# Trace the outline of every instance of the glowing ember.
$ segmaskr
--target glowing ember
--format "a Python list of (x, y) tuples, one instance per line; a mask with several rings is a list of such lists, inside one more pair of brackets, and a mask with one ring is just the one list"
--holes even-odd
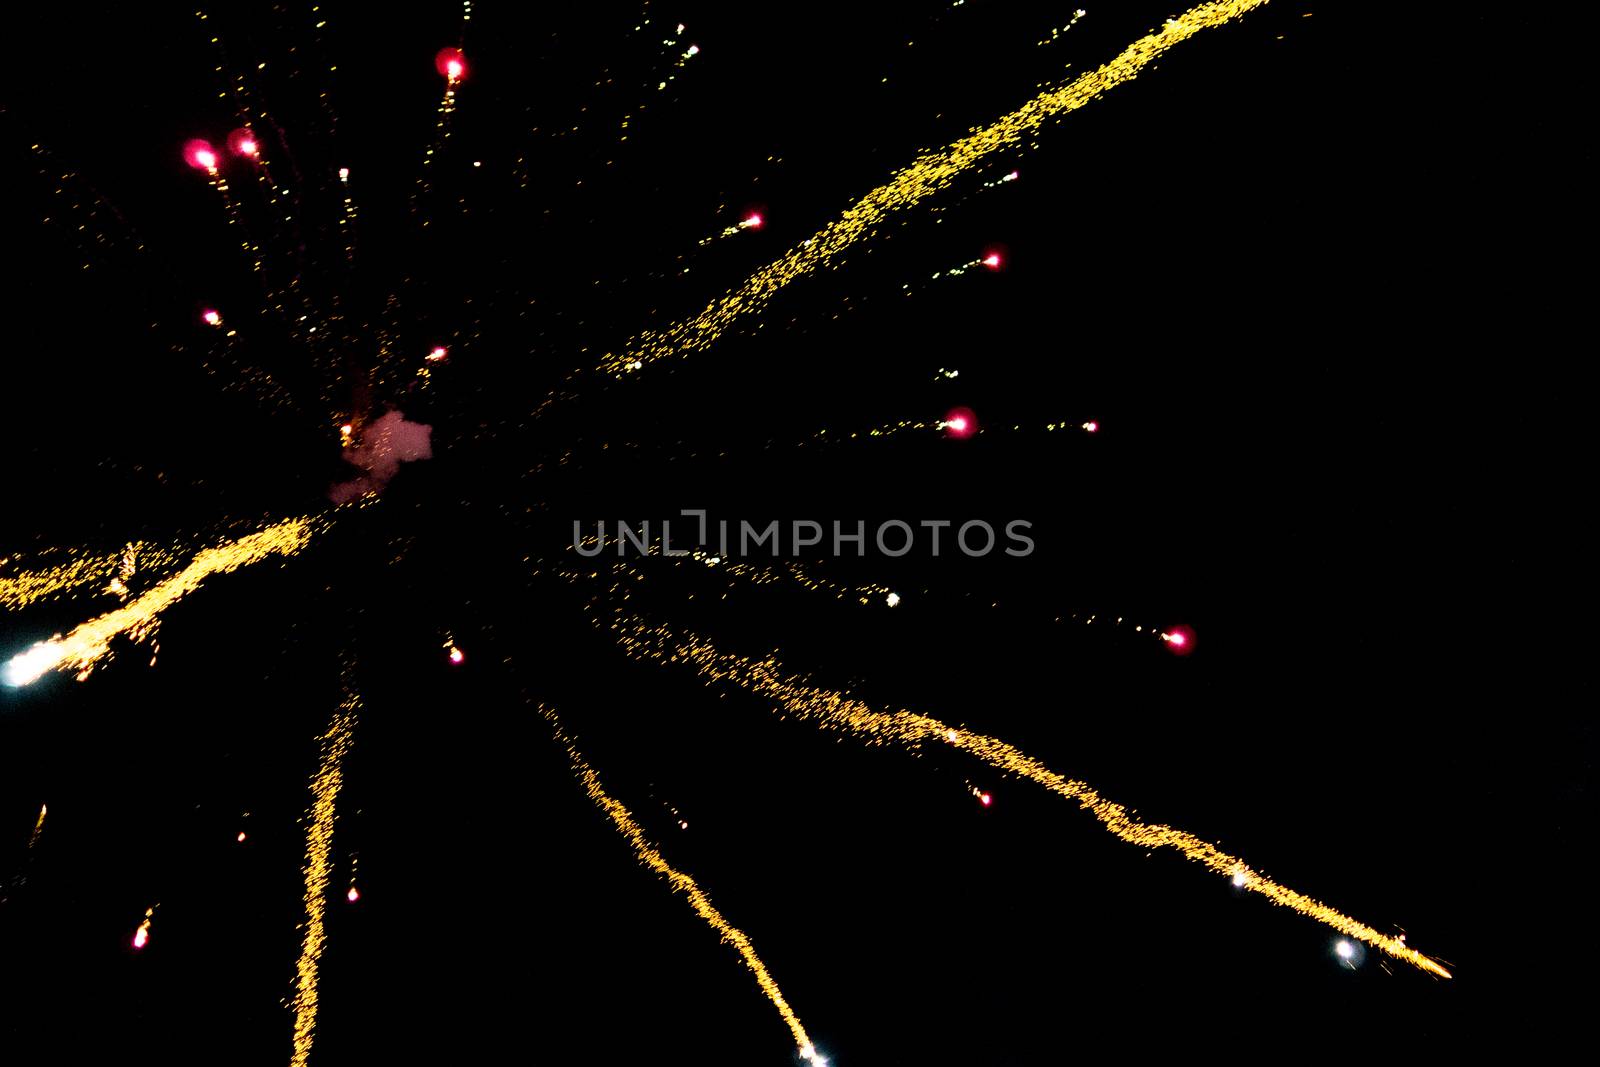
[(249, 129), (241, 128), (233, 132), (228, 139), (229, 150), (238, 156), (254, 159), (259, 157), (259, 145), (257, 140)]
[(217, 171), (218, 157), (216, 152), (209, 142), (202, 139), (192, 139), (184, 145), (183, 154), (186, 161), (192, 167), (212, 173)]
[(962, 407), (953, 409), (947, 414), (942, 424), (949, 436), (957, 438), (966, 438), (972, 436), (977, 430), (977, 421), (975, 415), (970, 409)]
[(459, 49), (452, 47), (446, 47), (437, 53), (435, 59), (436, 70), (451, 83), (458, 82), (463, 79), (467, 70), (463, 53)]

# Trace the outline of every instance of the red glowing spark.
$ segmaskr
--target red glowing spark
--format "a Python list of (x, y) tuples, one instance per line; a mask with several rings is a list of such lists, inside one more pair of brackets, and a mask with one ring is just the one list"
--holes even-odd
[(132, 940), (132, 945), (134, 949), (141, 949), (145, 947), (149, 939), (149, 930), (147, 924), (141, 924), (136, 931)]
[(1002, 264), (1002, 256), (997, 252), (990, 252), (981, 261), (982, 265), (992, 270), (998, 270)]
[(1099, 427), (1097, 421), (1091, 421), (1084, 424), (1084, 430), (1089, 433), (1094, 433), (1098, 431)]
[(1186, 626), (1177, 626), (1165, 633), (1165, 644), (1169, 651), (1176, 655), (1187, 655), (1191, 653), (1194, 647), (1195, 641), (1193, 630)]
[(451, 663), (457, 665), (461, 664), (464, 660), (464, 654), (461, 649), (452, 646), (449, 650), (448, 657)]
[(988, 808), (992, 803), (992, 795), (987, 792), (981, 792), (978, 796), (981, 805)]
[(193, 139), (185, 143), (183, 150), (183, 155), (187, 163), (194, 168), (204, 170), (211, 174), (217, 171), (218, 157), (210, 143), (202, 139)]
[(201, 317), (206, 324), (213, 326), (218, 326), (222, 323), (222, 318), (219, 311), (212, 309), (207, 309), (202, 312)]
[(243, 831), (239, 831), (237, 835), (237, 841), (242, 844), (247, 838), (247, 834)]
[(764, 223), (763, 217), (758, 213), (752, 213), (742, 221), (742, 225), (747, 228), (760, 229)]
[(445, 359), (448, 354), (448, 350), (443, 346), (435, 346), (425, 358), (430, 361), (439, 361)]
[(452, 47), (446, 47), (437, 53), (435, 59), (436, 69), (440, 75), (446, 77), (449, 82), (454, 83), (462, 80), (466, 72), (466, 66), (463, 53), (459, 49)]
[(349, 889), (346, 895), (347, 900), (352, 903), (356, 902), (360, 897), (360, 893), (353, 884)]
[(957, 438), (968, 438), (977, 431), (977, 421), (975, 415), (970, 409), (962, 407), (953, 409), (946, 415), (943, 425), (949, 436)]
[(259, 144), (251, 131), (246, 128), (241, 128), (230, 134), (228, 140), (228, 148), (236, 155), (253, 159), (257, 158), (259, 154)]

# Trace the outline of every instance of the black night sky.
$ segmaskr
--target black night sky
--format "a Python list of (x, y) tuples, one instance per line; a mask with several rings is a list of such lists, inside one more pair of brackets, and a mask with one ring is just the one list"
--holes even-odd
[[(1276, 1), (1176, 47), (1129, 83), (980, 164), (694, 354), (615, 378), (594, 368), (643, 333), (692, 317), (914, 160), (1108, 59), (1179, 11), (1137, 1), (1073, 16), (1035, 3), (473, 5), (370, 6), (249, 1), (196, 15), (183, 5), (45, 5), (12, 14), (0, 108), (7, 344), (0, 386), (0, 578), (137, 541), (193, 551), (295, 514), (332, 517), (304, 552), (214, 577), (162, 615), (158, 651), (124, 638), (84, 682), (65, 671), (0, 691), (0, 1062), (282, 1064), (291, 1056), (310, 779), (345, 681), (363, 702), (339, 800), (312, 1062), (801, 1064), (793, 1040), (736, 953), (646, 869), (577, 783), (535, 704), (554, 705), (614, 797), (751, 941), (830, 1064), (1028, 1065), (1125, 1056), (1429, 1058), (1565, 1040), (1592, 1016), (1594, 786), (1585, 421), (1577, 420), (1593, 247), (1592, 152), (1567, 51), (1582, 28), (1503, 8)], [(952, 750), (874, 746), (775, 711), (770, 698), (622, 654), (605, 625), (618, 607), (890, 711), (906, 709), (1001, 738), (1153, 822), (1182, 828), (1450, 967), (1443, 981), (1372, 949), (1342, 961), (1335, 932), (1181, 859), (1120, 842), (1071, 802)], [(896, 590), (898, 607), (651, 558), (624, 604), (611, 589), (615, 557), (576, 559), (572, 524), (669, 519), (689, 507), (729, 521), (1031, 521), (1034, 555), (802, 556), (809, 575)], [(181, 147), (237, 128), (233, 77), (272, 121), (251, 123), (290, 213), (280, 219), (242, 159), (224, 162), (243, 228), (263, 250), (268, 285), (297, 285), (337, 369), (319, 378), (299, 325), (272, 310), (216, 194)], [(344, 417), (364, 427), (389, 407), (432, 427), (433, 459), (405, 464), (372, 506), (331, 511)], [(21, 605), (0, 600), (0, 660), (120, 606), (100, 583)], [(450, 44), (471, 64), (425, 190), (417, 190), (442, 88), (433, 55)], [(203, 309), (220, 308), (241, 358), (273, 374), (290, 400), (263, 405), (223, 359)], [(848, 435), (964, 407), (982, 432)], [(1183, 627), (1194, 650), (1178, 657), (1145, 630)], [(359, 209), (344, 252), (339, 167)], [(944, 273), (994, 251), (1001, 269)], [(129, 581), (137, 597), (176, 566)]]

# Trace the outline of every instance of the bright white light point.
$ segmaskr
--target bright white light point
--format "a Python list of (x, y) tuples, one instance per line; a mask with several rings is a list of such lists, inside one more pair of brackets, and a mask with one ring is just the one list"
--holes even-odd
[(763, 217), (758, 213), (753, 213), (741, 221), (741, 226), (747, 228), (760, 228), (763, 224)]
[(49, 670), (58, 665), (58, 655), (49, 643), (39, 643), (8, 661), (3, 670), (3, 679), (5, 684), (12, 687), (18, 687), (30, 684)]
[(1336, 953), (1342, 958), (1347, 960), (1353, 958), (1355, 950), (1353, 945), (1348, 940), (1340, 940), (1337, 944), (1335, 948)]
[(968, 420), (962, 416), (958, 416), (948, 421), (948, 426), (952, 429), (959, 431), (965, 431), (968, 426)]
[(459, 60), (451, 60), (446, 64), (447, 75), (452, 81), (461, 79), (464, 68), (462, 64)]
[(901, 598), (898, 593), (893, 592), (889, 592), (885, 598), (888, 606), (892, 608), (898, 606), (901, 602)]
[(239, 831), (236, 839), (239, 843), (243, 843), (247, 838), (247, 834), (243, 831)]
[(1091, 421), (1083, 424), (1083, 428), (1086, 432), (1093, 433), (1098, 432), (1098, 423), (1094, 421)]
[(349, 167), (341, 167), (338, 172), (339, 179), (342, 181), (348, 181), (350, 173)]
[(132, 941), (132, 944), (135, 949), (142, 949), (148, 942), (148, 929), (142, 924), (136, 931)]
[(697, 45), (691, 44), (687, 50), (687, 56), (696, 56), (700, 51)]
[(482, 164), (481, 165), (481, 161), (474, 161), (471, 165), (475, 168), (480, 168)]
[(202, 320), (208, 324), (213, 326), (217, 326), (221, 324), (222, 318), (219, 312), (213, 309), (207, 309), (202, 314)]
[(985, 257), (981, 261), (983, 265), (992, 269), (1000, 266), (1002, 261), (1001, 256), (997, 253), (991, 253)]
[(1238, 871), (1232, 877), (1232, 884), (1237, 887), (1241, 887), (1245, 885), (1247, 880), (1246, 872)]
[(209, 171), (215, 172), (217, 162), (217, 158), (213, 152), (207, 151), (200, 151), (195, 154), (195, 160), (200, 166)]
[(448, 657), (451, 663), (458, 665), (464, 661), (464, 654), (461, 649), (451, 646), (448, 652)]
[(352, 903), (356, 902), (360, 897), (360, 893), (356, 887), (353, 884), (349, 889), (346, 895), (347, 900)]
[(957, 741), (959, 735), (957, 730), (951, 729), (946, 732), (946, 737), (949, 742), (953, 742)]
[(448, 354), (448, 350), (443, 346), (435, 346), (429, 353), (426, 358), (431, 361), (437, 361), (445, 359)]

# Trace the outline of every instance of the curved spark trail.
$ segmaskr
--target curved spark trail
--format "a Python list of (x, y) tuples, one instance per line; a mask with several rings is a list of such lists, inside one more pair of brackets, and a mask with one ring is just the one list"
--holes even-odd
[(313, 530), (313, 519), (303, 517), (286, 520), (229, 543), (201, 551), (182, 571), (159, 583), (132, 602), (76, 627), (69, 634), (39, 643), (12, 658), (4, 667), (3, 678), (7, 685), (19, 686), (31, 683), (49, 671), (66, 668), (86, 671), (109, 652), (111, 638), (124, 633), (140, 634), (146, 632), (164, 610), (198, 588), (209, 575), (229, 572), (275, 555), (293, 556), (308, 543)]
[(1218, 27), (1264, 4), (1269, 0), (1223, 0), (1202, 5), (1166, 22), (1161, 29), (1135, 41), (1109, 62), (1061, 87), (1043, 92), (1021, 107), (939, 151), (927, 153), (851, 206), (842, 216), (688, 320), (662, 331), (643, 334), (623, 352), (606, 354), (598, 369), (617, 375), (670, 356), (683, 356), (706, 350), (735, 320), (760, 311), (787, 284), (833, 261), (896, 212), (906, 210), (948, 186), (965, 170), (998, 152), (1015, 147), (1050, 120), (1060, 118), (1133, 78), (1169, 49), (1208, 28)]
[(303, 871), (305, 915), (302, 948), (298, 963), (293, 1009), (295, 1017), (291, 1067), (306, 1067), (313, 1043), (318, 1005), (318, 975), (320, 959), (326, 941), (325, 916), (330, 878), (337, 798), (343, 783), (343, 761), (352, 744), (361, 699), (350, 689), (320, 741), (320, 764), (311, 784), (312, 804), (307, 816), (307, 848)]
[(722, 941), (734, 947), (790, 1030), (804, 1059), (816, 1062), (816, 1054), (803, 1026), (757, 953), (748, 935), (728, 922), (693, 878), (671, 866), (647, 837), (626, 806), (606, 792), (597, 773), (587, 764), (571, 736), (565, 732), (554, 709), (540, 703), (537, 708), (550, 726), (556, 739), (565, 749), (573, 770), (591, 801), (606, 814), (632, 847), (639, 863), (667, 881), (673, 890), (686, 896), (697, 914), (718, 933)]
[(1078, 804), (1121, 840), (1147, 849), (1171, 848), (1235, 884), (1441, 978), (1452, 977), (1445, 967), (1406, 944), (1250, 868), (1243, 860), (1181, 829), (1139, 821), (1122, 805), (1106, 799), (1087, 783), (1065, 777), (1001, 739), (953, 727), (929, 716), (903, 710), (888, 712), (874, 710), (866, 703), (783, 674), (780, 664), (772, 657), (760, 660), (720, 652), (709, 642), (692, 634), (675, 636), (665, 627), (649, 628), (636, 618), (621, 617), (612, 627), (622, 648), (635, 659), (689, 663), (710, 682), (727, 682), (776, 701), (787, 714), (856, 736), (871, 745), (894, 744), (915, 748), (927, 742), (940, 743), (973, 756), (999, 771), (1029, 780)]

